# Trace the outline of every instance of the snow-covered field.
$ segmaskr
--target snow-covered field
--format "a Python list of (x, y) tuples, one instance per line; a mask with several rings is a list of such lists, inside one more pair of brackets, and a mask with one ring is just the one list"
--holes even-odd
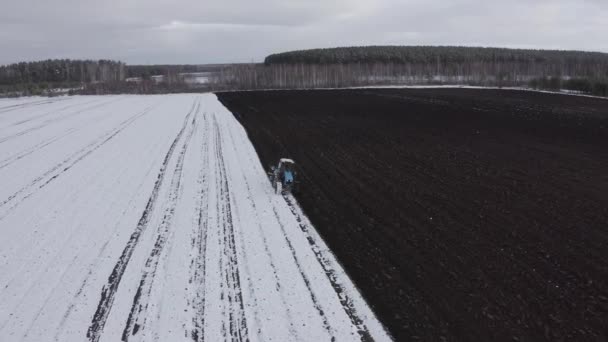
[(274, 194), (244, 129), (212, 94), (196, 95), (71, 97), (0, 100), (0, 341), (299, 341), (322, 341), (389, 340), (389, 337), (293, 199)]

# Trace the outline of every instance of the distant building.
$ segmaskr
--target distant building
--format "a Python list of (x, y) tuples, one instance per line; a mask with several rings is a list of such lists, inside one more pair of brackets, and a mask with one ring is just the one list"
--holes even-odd
[(161, 83), (165, 81), (165, 76), (163, 75), (153, 75), (152, 77), (151, 75), (151, 80), (152, 80), (157, 84)]

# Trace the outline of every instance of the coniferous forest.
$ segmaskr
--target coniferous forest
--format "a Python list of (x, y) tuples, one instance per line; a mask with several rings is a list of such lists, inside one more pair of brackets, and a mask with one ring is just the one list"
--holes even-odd
[(0, 92), (20, 92), (26, 95), (38, 95), (45, 92), (47, 89), (58, 88), (73, 88), (78, 87), (83, 84), (100, 83), (121, 81), (125, 79), (126, 68), (124, 63), (118, 61), (106, 60), (82, 60), (56, 59), (33, 62), (24, 62), (0, 66)]
[(345, 83), (356, 85), (379, 84), (463, 84), (489, 86), (525, 86), (553, 90), (566, 89), (604, 96), (608, 95), (607, 89), (608, 71), (608, 54), (596, 52), (469, 47), (447, 46), (369, 46), (303, 50), (274, 54), (265, 58), (265, 66), (280, 69), (295, 69), (295, 72), (278, 72), (278, 78), (283, 77), (283, 81), (290, 83), (290, 78), (294, 73), (309, 74), (307, 81), (314, 84), (319, 78), (325, 83), (329, 77), (329, 86), (340, 86)]
[[(608, 54), (597, 52), (441, 46), (367, 46), (304, 50), (273, 54), (265, 58), (264, 63), (204, 65), (127, 65), (119, 61), (103, 60), (72, 60), (66, 59), (16, 63), (0, 67), (0, 94), (33, 95), (46, 94), (51, 88), (71, 88), (73, 92), (91, 94), (118, 93), (156, 93), (237, 89), (339, 88), (344, 87), (402, 85), (466, 85), (500, 87), (528, 87), (536, 89), (565, 90), (608, 97)], [(203, 72), (207, 76), (205, 84), (185, 82), (184, 75)]]
[(265, 60), (265, 65), (280, 64), (342, 64), (367, 63), (428, 64), (437, 62), (451, 64), (460, 64), (468, 62), (501, 63), (525, 63), (529, 64), (536, 63), (563, 64), (570, 67), (576, 65), (608, 65), (608, 54), (597, 52), (550, 50), (515, 49), (501, 48), (466, 47), (450, 46), (366, 46), (364, 47), (346, 47), (292, 51), (270, 55)]

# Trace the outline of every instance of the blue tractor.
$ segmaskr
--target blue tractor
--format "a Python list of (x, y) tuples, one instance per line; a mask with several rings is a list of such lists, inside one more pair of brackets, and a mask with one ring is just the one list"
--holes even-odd
[(281, 158), (277, 166), (271, 166), (270, 171), (268, 172), (271, 183), (276, 193), (285, 195), (297, 191), (297, 187), (298, 183), (296, 176), (295, 163), (293, 160), (285, 158)]

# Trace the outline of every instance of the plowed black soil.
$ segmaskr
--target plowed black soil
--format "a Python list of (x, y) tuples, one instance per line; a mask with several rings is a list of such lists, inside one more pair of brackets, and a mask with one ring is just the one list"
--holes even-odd
[(245, 127), (265, 166), (289, 156), (300, 165), (301, 191), (297, 196), (305, 211), (397, 341), (419, 340), (569, 340), (592, 341), (608, 340), (608, 100), (518, 91), (460, 89), (356, 90), (284, 91), (219, 93), (219, 97)]

